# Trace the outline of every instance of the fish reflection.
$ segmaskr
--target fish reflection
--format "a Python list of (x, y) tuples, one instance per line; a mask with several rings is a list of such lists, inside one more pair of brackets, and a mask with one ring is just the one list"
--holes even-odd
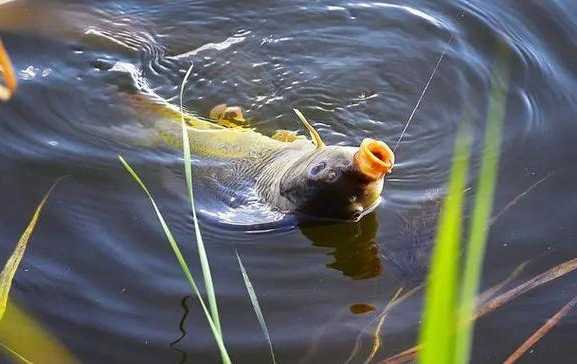
[(335, 259), (326, 266), (340, 271), (345, 275), (354, 279), (366, 279), (376, 277), (385, 270), (407, 284), (418, 284), (423, 280), (428, 269), (429, 259), (432, 250), (437, 217), (440, 209), (440, 200), (438, 194), (430, 192), (423, 203), (416, 208), (408, 211), (395, 213), (394, 217), (390, 215), (387, 220), (394, 221), (395, 217), (399, 220), (394, 223), (398, 231), (398, 235), (388, 238), (386, 242), (377, 243), (377, 234), (379, 227), (379, 221), (376, 212), (372, 212), (357, 222), (336, 223), (321, 225), (300, 225), (303, 234), (311, 240), (314, 246), (334, 248), (329, 254)]
[(379, 255), (379, 249), (376, 240), (376, 236), (379, 225), (377, 218), (376, 213), (372, 212), (357, 222), (349, 222), (320, 225), (306, 225), (300, 226), (302, 233), (311, 240), (315, 246), (333, 248), (334, 250), (328, 254), (334, 257), (334, 261), (328, 264), (327, 267), (341, 271), (345, 275), (354, 279), (366, 279), (378, 276), (382, 271), (382, 267)]

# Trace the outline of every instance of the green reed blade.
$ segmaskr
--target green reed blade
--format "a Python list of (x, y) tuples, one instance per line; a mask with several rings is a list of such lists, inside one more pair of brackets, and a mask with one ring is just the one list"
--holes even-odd
[(203, 239), (200, 230), (194, 200), (192, 181), (192, 167), (189, 135), (184, 117), (183, 100), (184, 88), (192, 71), (193, 65), (191, 65), (187, 71), (181, 85), (179, 98), (180, 102), (180, 109), (182, 132), (182, 139), (185, 173), (187, 188), (192, 211), (198, 252), (206, 291), (210, 308), (211, 314), (217, 330), (222, 335), (217, 302), (210, 268)]
[(0, 275), (0, 320), (3, 318), (6, 308), (13, 279), (25, 252), (31, 236), (35, 228), (42, 210), (51, 193), (60, 180), (57, 180), (46, 193), (40, 203), (36, 208), (28, 225), (20, 237), (12, 254), (6, 263)]
[(262, 331), (267, 341), (269, 348), (273, 364), (276, 364), (276, 361), (273, 347), (268, 328), (265, 321), (256, 293), (245, 268), (240, 256), (236, 250), (235, 251), (236, 255), (246, 288), (248, 293), (254, 310), (260, 325)]
[(479, 289), (479, 284), (485, 253), (487, 236), (490, 225), (490, 218), (493, 206), (494, 194), (498, 169), (498, 161), (501, 145), (501, 132), (506, 112), (506, 101), (510, 74), (509, 67), (509, 54), (501, 54), (506, 51), (503, 47), (498, 56), (492, 77), (487, 124), (484, 139), (484, 147), (481, 162), (467, 246), (461, 291), (460, 303), (458, 319), (459, 329), (456, 341), (455, 363), (468, 363), (470, 359), (471, 344), (474, 326), (472, 319), (475, 307), (475, 298)]
[(186, 278), (200, 302), (203, 310), (208, 321), (213, 335), (218, 345), (223, 362), (229, 364), (231, 361), (225, 346), (223, 338), (220, 332), (217, 328), (197, 286), (193, 278), (191, 273), (174, 237), (158, 207), (152, 195), (138, 175), (124, 159), (122, 156), (117, 156), (125, 168), (133, 178), (141, 187), (149, 199), (160, 223), (164, 231), (166, 237)]
[(470, 137), (461, 126), (456, 138), (448, 189), (448, 193), (443, 203), (431, 261), (431, 267), (428, 275), (423, 320), (420, 331), (420, 341), (424, 348), (419, 355), (420, 364), (447, 364), (452, 363), (455, 348), (454, 342), (456, 315), (456, 304), (458, 284), (458, 265), (459, 245), (462, 229), (462, 221), (463, 191), (465, 187), (468, 169)]

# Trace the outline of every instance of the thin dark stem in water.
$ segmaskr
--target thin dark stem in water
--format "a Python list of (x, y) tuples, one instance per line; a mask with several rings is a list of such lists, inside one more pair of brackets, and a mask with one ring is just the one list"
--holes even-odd
[(516, 204), (525, 196), (539, 185), (544, 182), (552, 176), (556, 172), (550, 172), (544, 177), (539, 180), (533, 184), (523, 192), (510, 201), (505, 207), (494, 216), (490, 219), (489, 224), (490, 226), (494, 224), (499, 218), (501, 216), (508, 210)]
[(184, 311), (183, 315), (179, 323), (179, 328), (181, 335), (175, 340), (170, 343), (169, 346), (176, 351), (181, 354), (181, 359), (178, 364), (184, 364), (187, 359), (187, 353), (175, 346), (185, 337), (187, 333), (185, 329), (184, 324), (189, 313), (189, 309), (187, 303), (187, 301), (190, 296), (185, 296), (181, 301), (181, 305)]
[(412, 120), (422, 101), (431, 83), (438, 70), (440, 65), (444, 58), (448, 50), (452, 45), (454, 39), (454, 35), (452, 34), (448, 43), (441, 55), (437, 61), (429, 78), (419, 97), (417, 102), (408, 119), (393, 149), (393, 153), (396, 151)]

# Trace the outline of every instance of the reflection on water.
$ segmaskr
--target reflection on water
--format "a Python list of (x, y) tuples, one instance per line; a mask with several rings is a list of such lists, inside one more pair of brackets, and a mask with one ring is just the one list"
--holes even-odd
[(345, 275), (355, 279), (365, 279), (377, 276), (382, 271), (381, 262), (379, 256), (379, 245), (375, 240), (379, 225), (376, 215), (376, 213), (372, 212), (358, 222), (328, 224), (324, 225), (300, 226), (302, 233), (312, 241), (315, 246), (332, 248), (332, 252), (328, 253), (335, 260), (326, 266), (340, 271)]

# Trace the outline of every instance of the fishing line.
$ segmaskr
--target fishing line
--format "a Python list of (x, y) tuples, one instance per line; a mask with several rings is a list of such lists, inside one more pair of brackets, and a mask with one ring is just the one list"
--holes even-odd
[(445, 47), (441, 55), (437, 61), (430, 76), (421, 93), (419, 98), (406, 123), (404, 128), (401, 133), (393, 149), (394, 153), (398, 147), (401, 140), (405, 134), (424, 97), (432, 81), (438, 70), (440, 65), (444, 58), (448, 50), (452, 45), (454, 39), (454, 35), (452, 33), (448, 43)]

